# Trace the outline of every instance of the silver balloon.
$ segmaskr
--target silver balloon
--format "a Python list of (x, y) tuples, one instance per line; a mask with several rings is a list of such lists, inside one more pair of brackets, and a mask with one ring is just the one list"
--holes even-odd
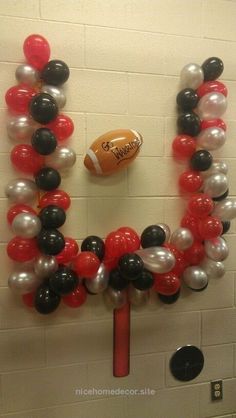
[(217, 237), (217, 238), (210, 240), (206, 240), (205, 243), (205, 250), (207, 257), (215, 261), (223, 261), (228, 257), (229, 251), (226, 241), (222, 238), (221, 237)]
[(41, 284), (42, 280), (32, 271), (24, 270), (26, 271), (16, 271), (12, 272), (8, 280), (8, 284), (11, 289), (21, 294), (25, 294), (33, 291)]
[(219, 149), (219, 148), (223, 146), (226, 140), (226, 134), (224, 130), (218, 127), (211, 127), (201, 131), (197, 138), (197, 145), (202, 148), (210, 151)]
[(19, 203), (28, 203), (35, 199), (38, 191), (36, 184), (32, 180), (21, 178), (17, 179), (15, 179), (10, 181), (5, 188), (5, 193), (7, 198), (9, 198), (12, 202)]
[(30, 213), (20, 213), (14, 217), (12, 224), (12, 229), (15, 234), (15, 235), (26, 238), (32, 238), (39, 234), (39, 233), (41, 229), (41, 222), (38, 216), (35, 215)]
[(186, 268), (183, 274), (183, 279), (187, 287), (188, 287), (193, 290), (198, 291), (202, 290), (207, 286), (208, 282), (208, 278), (206, 272), (199, 266), (191, 266)]
[(143, 306), (147, 304), (150, 296), (150, 294), (149, 290), (140, 290), (131, 285), (129, 289), (129, 299), (132, 305), (136, 306), (137, 307)]
[(216, 92), (212, 92), (203, 96), (199, 101), (197, 107), (197, 111), (201, 119), (208, 120), (218, 118), (220, 118), (226, 110), (227, 106), (227, 100), (225, 96), (221, 93)]
[(194, 239), (192, 234), (190, 230), (186, 228), (178, 228), (172, 233), (170, 243), (174, 245), (177, 249), (182, 251), (187, 249), (192, 246)]
[(222, 195), (227, 191), (228, 187), (228, 181), (227, 176), (221, 173), (216, 173), (206, 178), (204, 182), (203, 189), (204, 193), (208, 194), (211, 197), (218, 197)]
[(214, 261), (209, 258), (206, 257), (201, 263), (200, 266), (206, 273), (209, 279), (214, 278), (222, 278), (225, 273), (225, 267), (223, 263), (219, 261)]
[(71, 148), (63, 146), (58, 146), (53, 153), (52, 153), (46, 157), (45, 161), (46, 165), (47, 165), (57, 170), (59, 170), (66, 169), (71, 167), (75, 164), (76, 160), (76, 155), (75, 151)]
[(236, 200), (228, 199), (226, 199), (216, 204), (214, 209), (212, 213), (212, 215), (217, 217), (221, 219), (223, 221), (229, 221), (235, 218), (236, 218)]
[(170, 229), (168, 225), (164, 223), (159, 223), (156, 225), (160, 227), (164, 230), (166, 237), (165, 242), (168, 242), (170, 238), (171, 233)]
[(44, 93), (46, 93), (52, 96), (55, 100), (56, 101), (59, 108), (60, 109), (64, 107), (66, 103), (66, 97), (64, 92), (63, 89), (52, 85), (43, 85), (41, 91)]
[(223, 161), (218, 160), (214, 160), (210, 168), (208, 170), (200, 172), (203, 177), (208, 177), (213, 174), (219, 174), (217, 173), (227, 174), (228, 172), (228, 168), (227, 164)]
[(142, 258), (145, 268), (151, 272), (158, 273), (165, 273), (171, 271), (175, 264), (175, 258), (172, 252), (164, 247), (160, 247), (156, 246), (158, 247), (151, 247), (135, 251)]
[(7, 132), (9, 137), (14, 140), (21, 141), (27, 140), (31, 139), (33, 133), (36, 127), (36, 124), (34, 120), (28, 116), (24, 115), (19, 115), (15, 116), (12, 116), (8, 118), (7, 123)]
[(37, 276), (43, 278), (50, 276), (53, 273), (58, 269), (58, 263), (55, 257), (51, 256), (41, 255), (37, 257), (34, 264), (34, 270)]
[(113, 288), (109, 287), (104, 291), (103, 295), (105, 304), (110, 308), (114, 309), (118, 309), (124, 306), (127, 302), (127, 292), (124, 290), (121, 291), (112, 289)]
[(40, 77), (39, 74), (39, 72), (34, 68), (27, 64), (23, 64), (19, 66), (16, 69), (15, 75), (18, 82), (21, 83), (26, 84), (30, 86), (32, 86), (38, 82)]
[(102, 292), (107, 288), (109, 279), (109, 273), (103, 263), (102, 262), (95, 277), (90, 279), (85, 279), (85, 285), (86, 287), (89, 291), (90, 292), (94, 294), (97, 294)]
[(203, 83), (204, 77), (203, 71), (200, 65), (194, 63), (190, 63), (190, 64), (185, 65), (181, 71), (180, 77), (181, 81), (181, 85), (183, 89), (188, 87), (194, 89), (196, 89)]

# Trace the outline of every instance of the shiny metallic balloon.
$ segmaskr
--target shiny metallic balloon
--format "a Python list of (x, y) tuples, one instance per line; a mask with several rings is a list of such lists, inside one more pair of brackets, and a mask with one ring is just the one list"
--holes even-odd
[(225, 96), (221, 93), (216, 92), (212, 92), (203, 96), (199, 101), (197, 107), (197, 112), (200, 118), (205, 120), (209, 120), (217, 118), (220, 118), (226, 110), (227, 108), (227, 100)]
[(121, 291), (117, 290), (112, 289), (114, 288), (109, 287), (104, 291), (103, 295), (105, 304), (107, 305), (107, 307), (114, 309), (118, 309), (124, 306), (127, 302), (127, 292), (124, 290)]
[(171, 271), (175, 264), (175, 258), (172, 252), (164, 247), (160, 247), (156, 246), (158, 247), (151, 247), (143, 249), (137, 250), (136, 253), (137, 254), (142, 258), (145, 268), (151, 272), (158, 273), (165, 273)]
[(225, 273), (225, 267), (223, 263), (219, 261), (214, 261), (209, 258), (206, 257), (200, 264), (200, 266), (206, 273), (209, 279), (212, 278), (222, 278)]
[(228, 172), (228, 166), (224, 161), (218, 160), (214, 160), (211, 166), (208, 170), (200, 172), (203, 177), (208, 177), (212, 175), (213, 174), (221, 173), (226, 175)]
[(205, 179), (203, 187), (204, 193), (208, 194), (211, 197), (218, 197), (222, 195), (227, 191), (228, 187), (228, 180), (225, 174), (219, 173), (217, 173), (210, 176)]
[(27, 238), (32, 238), (39, 234), (39, 233), (41, 229), (41, 222), (38, 216), (35, 215), (30, 213), (20, 213), (14, 217), (12, 224), (12, 229), (16, 236)]
[(160, 227), (164, 230), (166, 237), (165, 242), (168, 242), (170, 238), (171, 233), (170, 229), (168, 225), (164, 223), (159, 223), (156, 225)]
[(204, 76), (202, 68), (197, 64), (192, 63), (185, 65), (181, 71), (180, 78), (181, 82), (181, 86), (182, 88), (186, 88), (188, 87), (193, 89), (197, 89), (203, 82), (204, 78)]
[(21, 294), (25, 294), (33, 291), (41, 284), (42, 280), (32, 271), (24, 270), (26, 271), (16, 271), (12, 272), (8, 280), (8, 284), (11, 289)]
[(50, 95), (54, 98), (57, 104), (59, 109), (60, 109), (64, 107), (66, 103), (66, 98), (65, 93), (63, 89), (52, 85), (43, 85), (41, 91)]
[(5, 190), (6, 197), (10, 199), (12, 202), (19, 203), (29, 203), (36, 198), (36, 197), (38, 190), (36, 184), (32, 180), (21, 178), (16, 179), (12, 180), (6, 185)]
[(236, 218), (236, 200), (230, 199), (226, 199), (216, 204), (214, 209), (212, 213), (212, 215), (217, 217), (221, 219), (223, 221), (229, 221), (235, 218)]
[(221, 237), (217, 237), (217, 238), (210, 240), (206, 240), (204, 245), (205, 247), (206, 256), (215, 261), (223, 261), (228, 257), (229, 251), (226, 241), (222, 238)]
[(131, 285), (129, 288), (128, 295), (129, 293), (129, 299), (132, 305), (139, 307), (143, 306), (147, 304), (149, 300), (150, 294), (149, 290), (140, 290)]
[(202, 290), (207, 286), (208, 282), (208, 278), (206, 272), (199, 266), (190, 266), (185, 269), (183, 275), (183, 279), (187, 287), (191, 288), (193, 290), (198, 291)]
[(102, 292), (107, 288), (109, 279), (109, 273), (103, 263), (102, 262), (95, 277), (91, 279), (85, 279), (85, 285), (88, 290), (92, 293), (97, 294)]
[(76, 155), (75, 151), (71, 148), (63, 146), (58, 146), (55, 150), (54, 152), (47, 156), (45, 160), (46, 164), (47, 165), (57, 170), (59, 170), (66, 169), (71, 167), (75, 164), (76, 160)]
[(219, 148), (223, 146), (226, 140), (226, 132), (222, 129), (218, 127), (211, 127), (201, 131), (197, 138), (197, 144), (200, 148), (205, 149), (210, 151), (219, 149)]
[(58, 269), (58, 263), (55, 257), (51, 256), (41, 255), (37, 257), (34, 264), (34, 270), (37, 276), (40, 277), (44, 278), (49, 276), (53, 273)]
[(36, 124), (34, 120), (28, 116), (26, 115), (15, 115), (17, 116), (12, 116), (8, 118), (7, 123), (7, 131), (8, 135), (11, 139), (19, 141), (23, 141), (31, 139), (33, 133), (36, 128)]
[(192, 234), (190, 230), (186, 228), (178, 228), (173, 232), (171, 236), (170, 243), (174, 245), (177, 249), (182, 251), (187, 249), (192, 246), (194, 239)]
[(34, 68), (27, 64), (23, 64), (19, 66), (16, 69), (15, 75), (18, 82), (24, 84), (28, 84), (26, 85), (32, 86), (38, 82), (40, 77), (39, 74), (39, 72)]

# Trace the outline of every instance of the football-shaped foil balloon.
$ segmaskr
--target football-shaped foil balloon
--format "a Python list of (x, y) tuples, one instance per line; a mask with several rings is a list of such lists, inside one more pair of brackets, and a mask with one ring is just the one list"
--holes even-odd
[(124, 129), (117, 129), (119, 130), (109, 131), (96, 139), (87, 151), (84, 161), (84, 165), (91, 173), (101, 175), (108, 175), (128, 166), (136, 157), (138, 154), (143, 141), (142, 136), (134, 130)]

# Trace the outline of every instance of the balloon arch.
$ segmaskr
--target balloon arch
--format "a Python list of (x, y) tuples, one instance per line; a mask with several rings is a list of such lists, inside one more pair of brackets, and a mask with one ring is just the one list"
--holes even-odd
[[(223, 63), (219, 58), (211, 57), (200, 66), (196, 64), (187, 64), (181, 72), (182, 89), (177, 96), (179, 114), (177, 122), (178, 134), (172, 144), (174, 159), (186, 163), (187, 169), (180, 175), (179, 186), (182, 193), (188, 198), (186, 211), (179, 227), (172, 234), (167, 224), (148, 225), (140, 235), (127, 225), (109, 233), (104, 241), (98, 236), (89, 236), (83, 240), (80, 251), (77, 243), (72, 237), (65, 237), (58, 229), (64, 224), (71, 201), (69, 195), (59, 187), (61, 182), (60, 171), (72, 167), (76, 159), (75, 151), (66, 144), (74, 130), (73, 121), (60, 112), (67, 100), (62, 86), (69, 78), (69, 68), (62, 60), (50, 60), (50, 47), (46, 39), (39, 35), (31, 35), (24, 41), (24, 52), (27, 63), (16, 68), (16, 78), (19, 84), (10, 88), (5, 97), (9, 112), (7, 127), (9, 137), (18, 144), (13, 147), (10, 157), (13, 167), (28, 176), (11, 180), (6, 187), (6, 195), (13, 206), (8, 209), (7, 219), (15, 236), (7, 245), (7, 254), (16, 264), (9, 278), (9, 287), (20, 294), (25, 305), (30, 308), (35, 308), (40, 314), (49, 314), (57, 309), (61, 302), (72, 308), (78, 308), (86, 302), (87, 294), (104, 293), (105, 302), (114, 308), (114, 376), (123, 376), (129, 373), (129, 338), (130, 304), (140, 306), (147, 303), (151, 289), (163, 302), (169, 304), (177, 301), (183, 284), (193, 291), (202, 291), (208, 286), (208, 280), (222, 277), (225, 271), (223, 262), (228, 254), (227, 243), (222, 236), (230, 229), (230, 220), (236, 216), (236, 202), (228, 198), (227, 166), (225, 162), (214, 159), (211, 152), (221, 147), (226, 139), (226, 125), (221, 118), (227, 107), (227, 89), (223, 83), (215, 80), (223, 73)], [(134, 143), (140, 147), (143, 139), (135, 131), (125, 130), (123, 139), (129, 141), (130, 131), (136, 135)], [(117, 130), (104, 134), (116, 139)], [(84, 162), (88, 168), (88, 155)]]

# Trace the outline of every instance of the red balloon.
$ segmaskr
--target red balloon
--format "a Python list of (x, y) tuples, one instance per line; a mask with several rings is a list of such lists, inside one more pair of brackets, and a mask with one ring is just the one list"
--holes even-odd
[(73, 292), (63, 297), (62, 298), (63, 302), (68, 306), (72, 308), (76, 308), (82, 306), (80, 305), (84, 304), (87, 298), (87, 293), (83, 285), (80, 284)]
[(190, 214), (196, 217), (203, 218), (207, 216), (211, 213), (214, 208), (214, 203), (212, 199), (206, 194), (202, 193), (200, 193), (192, 196), (189, 201), (188, 206), (188, 210)]
[(23, 303), (27, 306), (31, 308), (34, 307), (35, 297), (35, 292), (30, 292), (32, 293), (27, 293), (23, 295), (22, 296)]
[(157, 292), (163, 295), (169, 296), (174, 294), (180, 289), (181, 283), (179, 277), (171, 272), (163, 274), (154, 274), (154, 282), (153, 289)]
[(65, 246), (63, 250), (56, 256), (56, 258), (59, 264), (65, 264), (70, 262), (74, 260), (74, 259), (77, 255), (79, 250), (79, 247), (77, 243), (74, 239), (67, 237), (65, 237)]
[(59, 114), (51, 123), (47, 124), (47, 128), (53, 131), (58, 141), (63, 141), (67, 139), (72, 135), (74, 130), (74, 126), (73, 122), (71, 118), (65, 115), (61, 114)]
[(226, 131), (227, 128), (225, 123), (222, 119), (218, 118), (219, 119), (206, 120), (202, 120), (201, 123), (201, 130), (206, 129), (212, 127), (218, 127)]
[(203, 244), (199, 241), (195, 241), (192, 246), (185, 251), (184, 252), (184, 256), (186, 261), (191, 265), (198, 265), (203, 259), (205, 255), (205, 250)]
[(83, 251), (76, 257), (73, 263), (73, 267), (79, 277), (86, 278), (93, 278), (96, 274), (99, 268), (101, 262), (100, 261), (97, 256), (93, 253), (88, 251)]
[(191, 170), (189, 170), (182, 173), (179, 178), (179, 186), (182, 192), (193, 193), (198, 191), (202, 185), (203, 184), (203, 180), (199, 172)]
[(7, 248), (8, 257), (17, 262), (24, 262), (29, 261), (36, 257), (37, 256), (39, 252), (36, 239), (28, 239), (17, 237), (15, 237), (8, 243)]
[(110, 233), (106, 236), (105, 243), (105, 259), (109, 260), (119, 258), (123, 255), (128, 252), (127, 249), (127, 242), (126, 238), (125, 233), (124, 233), (120, 231), (114, 231)]
[(190, 158), (196, 150), (196, 142), (193, 137), (186, 135), (179, 135), (173, 140), (172, 147), (173, 153), (175, 158), (182, 160), (184, 160)]
[(8, 89), (5, 95), (5, 100), (7, 105), (10, 110), (14, 112), (23, 114), (28, 113), (29, 104), (32, 98), (36, 95), (36, 91), (34, 89), (27, 85), (21, 84), (19, 84)]
[(57, 189), (55, 189), (55, 190), (47, 192), (40, 198), (39, 205), (40, 208), (43, 208), (49, 205), (56, 205), (66, 210), (70, 207), (71, 201), (70, 197), (65, 191)]
[(129, 227), (122, 227), (117, 230), (121, 232), (125, 235), (125, 236), (127, 247), (127, 252), (134, 252), (140, 248), (140, 239), (136, 231)]
[(39, 70), (42, 70), (45, 65), (48, 61), (50, 57), (50, 47), (48, 42), (43, 36), (35, 34), (32, 34), (25, 39), (23, 47), (25, 57), (29, 64)]
[(171, 244), (164, 244), (164, 247), (168, 248), (173, 254), (176, 260), (175, 265), (171, 271), (171, 273), (172, 273), (177, 276), (180, 277), (187, 266), (187, 263), (184, 257), (184, 253), (183, 252), (179, 250)]
[(220, 93), (227, 97), (228, 92), (226, 87), (222, 82), (215, 80), (211, 81), (208, 81), (202, 84), (198, 87), (197, 92), (198, 96), (201, 97), (209, 93), (216, 92)]
[(23, 172), (26, 173), (34, 174), (36, 173), (43, 167), (44, 163), (44, 157), (36, 152), (31, 145), (25, 144), (19, 144), (14, 147), (11, 152), (10, 158), (12, 163), (18, 170)]
[(188, 228), (192, 233), (195, 239), (200, 240), (201, 240), (201, 237), (199, 233), (198, 226), (198, 218), (195, 217), (187, 213), (182, 219), (181, 222), (181, 227), (186, 228)]
[(7, 213), (7, 219), (9, 224), (12, 224), (13, 220), (15, 217), (17, 215), (21, 213), (30, 213), (36, 215), (37, 215), (36, 211), (34, 209), (29, 206), (22, 204), (16, 204), (9, 209)]
[(223, 228), (221, 221), (217, 218), (215, 217), (209, 216), (204, 219), (200, 220), (198, 225), (200, 236), (201, 234), (202, 239), (207, 240), (213, 239), (221, 235)]
[(117, 268), (119, 260), (119, 257), (115, 258), (106, 258), (106, 256), (103, 260), (103, 263), (108, 271), (110, 271), (116, 268)]

